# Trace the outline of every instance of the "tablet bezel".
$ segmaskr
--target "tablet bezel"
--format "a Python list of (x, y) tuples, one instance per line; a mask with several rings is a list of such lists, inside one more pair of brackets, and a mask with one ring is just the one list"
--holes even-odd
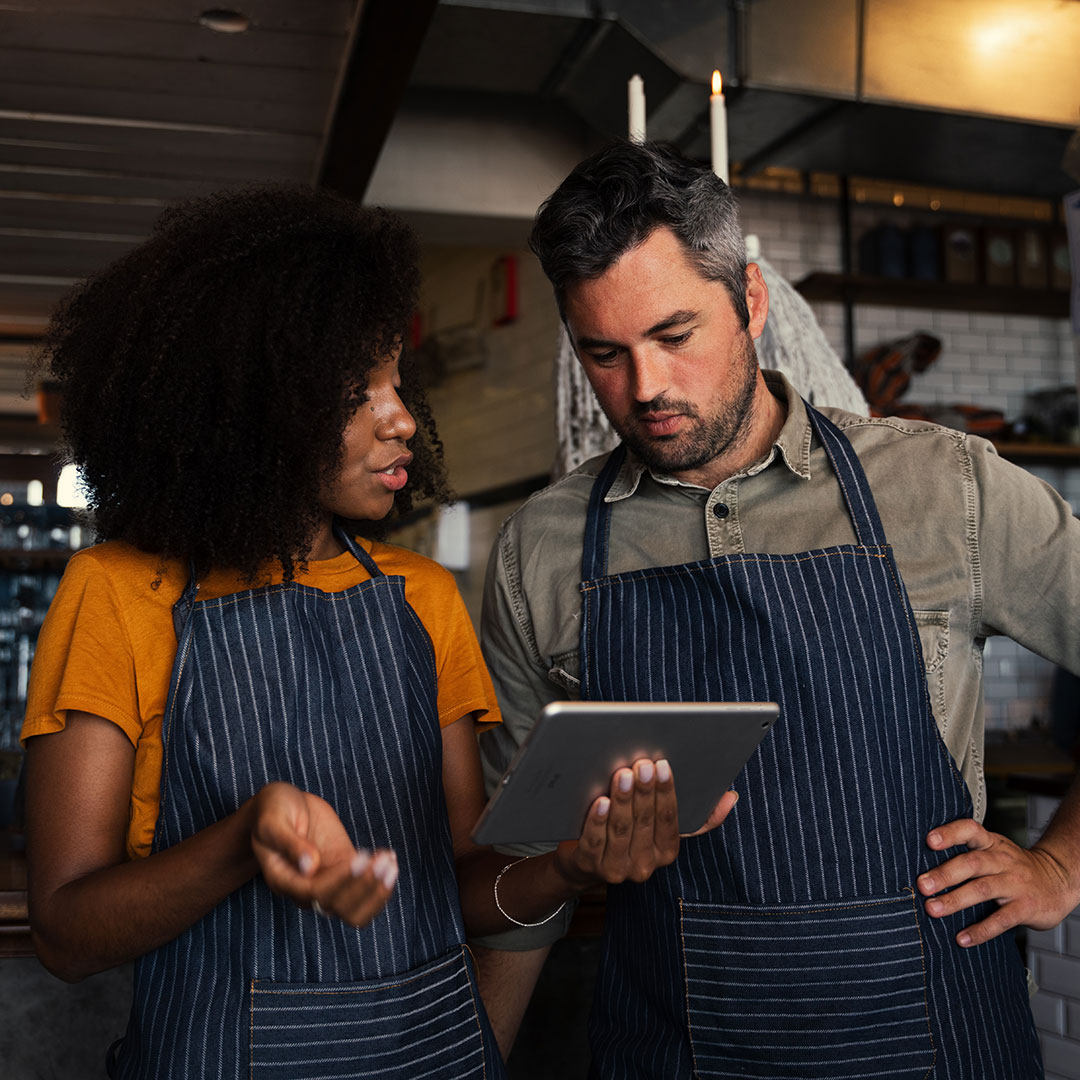
[(608, 793), (614, 771), (640, 758), (667, 759), (673, 769), (679, 806), (679, 829), (684, 835), (698, 830), (778, 718), (779, 707), (773, 702), (630, 702), (557, 701), (548, 704), (505, 772), (473, 830), (472, 839), (480, 845), (550, 843), (579, 838), (589, 807), (598, 796)]

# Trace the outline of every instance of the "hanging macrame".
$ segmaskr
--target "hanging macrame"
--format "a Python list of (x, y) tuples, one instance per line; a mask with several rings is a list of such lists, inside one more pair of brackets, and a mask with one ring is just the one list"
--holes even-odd
[[(760, 366), (781, 371), (811, 404), (840, 407), (865, 416), (870, 412), (862, 393), (827, 340), (807, 302), (764, 258), (756, 258), (769, 291), (770, 305), (765, 329), (756, 344)], [(599, 406), (575, 356), (564, 326), (560, 331), (555, 377), (557, 449), (551, 479), (557, 480), (588, 459), (612, 449), (619, 440)]]

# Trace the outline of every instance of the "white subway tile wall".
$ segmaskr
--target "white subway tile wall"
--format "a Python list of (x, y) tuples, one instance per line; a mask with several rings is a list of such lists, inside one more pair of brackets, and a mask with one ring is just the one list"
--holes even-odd
[[(1001, 410), (1009, 420), (1022, 416), (1026, 393), (1052, 387), (1077, 385), (1076, 345), (1067, 320), (986, 313), (860, 305), (854, 309), (854, 338), (857, 353), (921, 330), (942, 340), (941, 355), (927, 371), (914, 374), (904, 400), (924, 404), (969, 404)], [(747, 192), (739, 194), (744, 231), (758, 235), (762, 253), (792, 284), (814, 271), (839, 272), (842, 267), (839, 214), (835, 206), (816, 200)], [(1035, 720), (1048, 721), (1052, 664), (1006, 639), (991, 639), (986, 650), (986, 725), (989, 732), (1025, 728)], [(1080, 511), (1080, 467), (1031, 467), (1070, 502), (1075, 512)], [(829, 342), (842, 358), (844, 354), (844, 312), (841, 303), (815, 302), (811, 306)], [(857, 212), (865, 225), (872, 220), (864, 207)]]
[[(1038, 989), (1031, 1001), (1043, 1051), (1047, 1080), (1080, 1080), (1080, 907), (1060, 925), (1050, 931), (1029, 931), (1027, 937), (1028, 965)], [(1057, 807), (1058, 800), (1045, 796), (1030, 796), (1028, 802), (1028, 842), (1033, 843), (1038, 839)]]

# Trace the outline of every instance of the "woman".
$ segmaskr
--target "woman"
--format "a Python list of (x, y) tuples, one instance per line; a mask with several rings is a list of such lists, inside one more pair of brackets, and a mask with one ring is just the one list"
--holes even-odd
[(101, 544), (72, 558), (40, 638), (26, 723), (31, 918), (38, 954), (54, 972), (71, 980), (137, 957), (134, 1007), (127, 1035), (111, 1056), (114, 1076), (336, 1075), (498, 1076), (503, 1074), (466, 952), (454, 862), (482, 803), (472, 724), (499, 716), (471, 628), (450, 575), (418, 555), (353, 536), (411, 501), (405, 489), (443, 500), (439, 447), (424, 400), (399, 362), (402, 336), (418, 295), (415, 241), (392, 216), (304, 190), (264, 189), (206, 199), (167, 214), (149, 241), (78, 290), (54, 319), (44, 358), (63, 391), (69, 454), (82, 467)]
[(73, 556), (40, 634), (25, 725), (31, 923), (38, 955), (54, 973), (71, 980), (135, 959), (135, 1000), (126, 1037), (109, 1053), (114, 1077), (500, 1077), (503, 1066), (479, 995), (464, 937), (545, 920), (568, 898), (597, 880), (620, 880), (671, 861), (678, 847), (671, 776), (646, 762), (620, 772), (589, 814), (583, 839), (510, 870), (503, 856), (472, 846), (468, 835), (484, 803), (474, 724), (500, 720), (489, 680), (453, 578), (433, 562), (369, 538), (385, 516), (411, 508), (410, 492), (445, 500), (440, 444), (400, 344), (417, 297), (416, 241), (394, 216), (304, 189), (274, 188), (216, 196), (168, 212), (149, 240), (74, 292), (52, 323), (42, 362), (62, 389), (68, 454), (82, 468), (100, 544)]

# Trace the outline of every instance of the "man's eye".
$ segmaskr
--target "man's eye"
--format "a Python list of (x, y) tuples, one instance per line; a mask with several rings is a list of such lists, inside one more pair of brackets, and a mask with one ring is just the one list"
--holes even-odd
[(612, 362), (617, 358), (618, 354), (617, 349), (604, 352), (590, 352), (589, 355), (592, 361), (603, 364)]
[(692, 331), (687, 331), (680, 334), (666, 336), (660, 339), (663, 344), (674, 346), (680, 345), (686, 342), (692, 336)]

